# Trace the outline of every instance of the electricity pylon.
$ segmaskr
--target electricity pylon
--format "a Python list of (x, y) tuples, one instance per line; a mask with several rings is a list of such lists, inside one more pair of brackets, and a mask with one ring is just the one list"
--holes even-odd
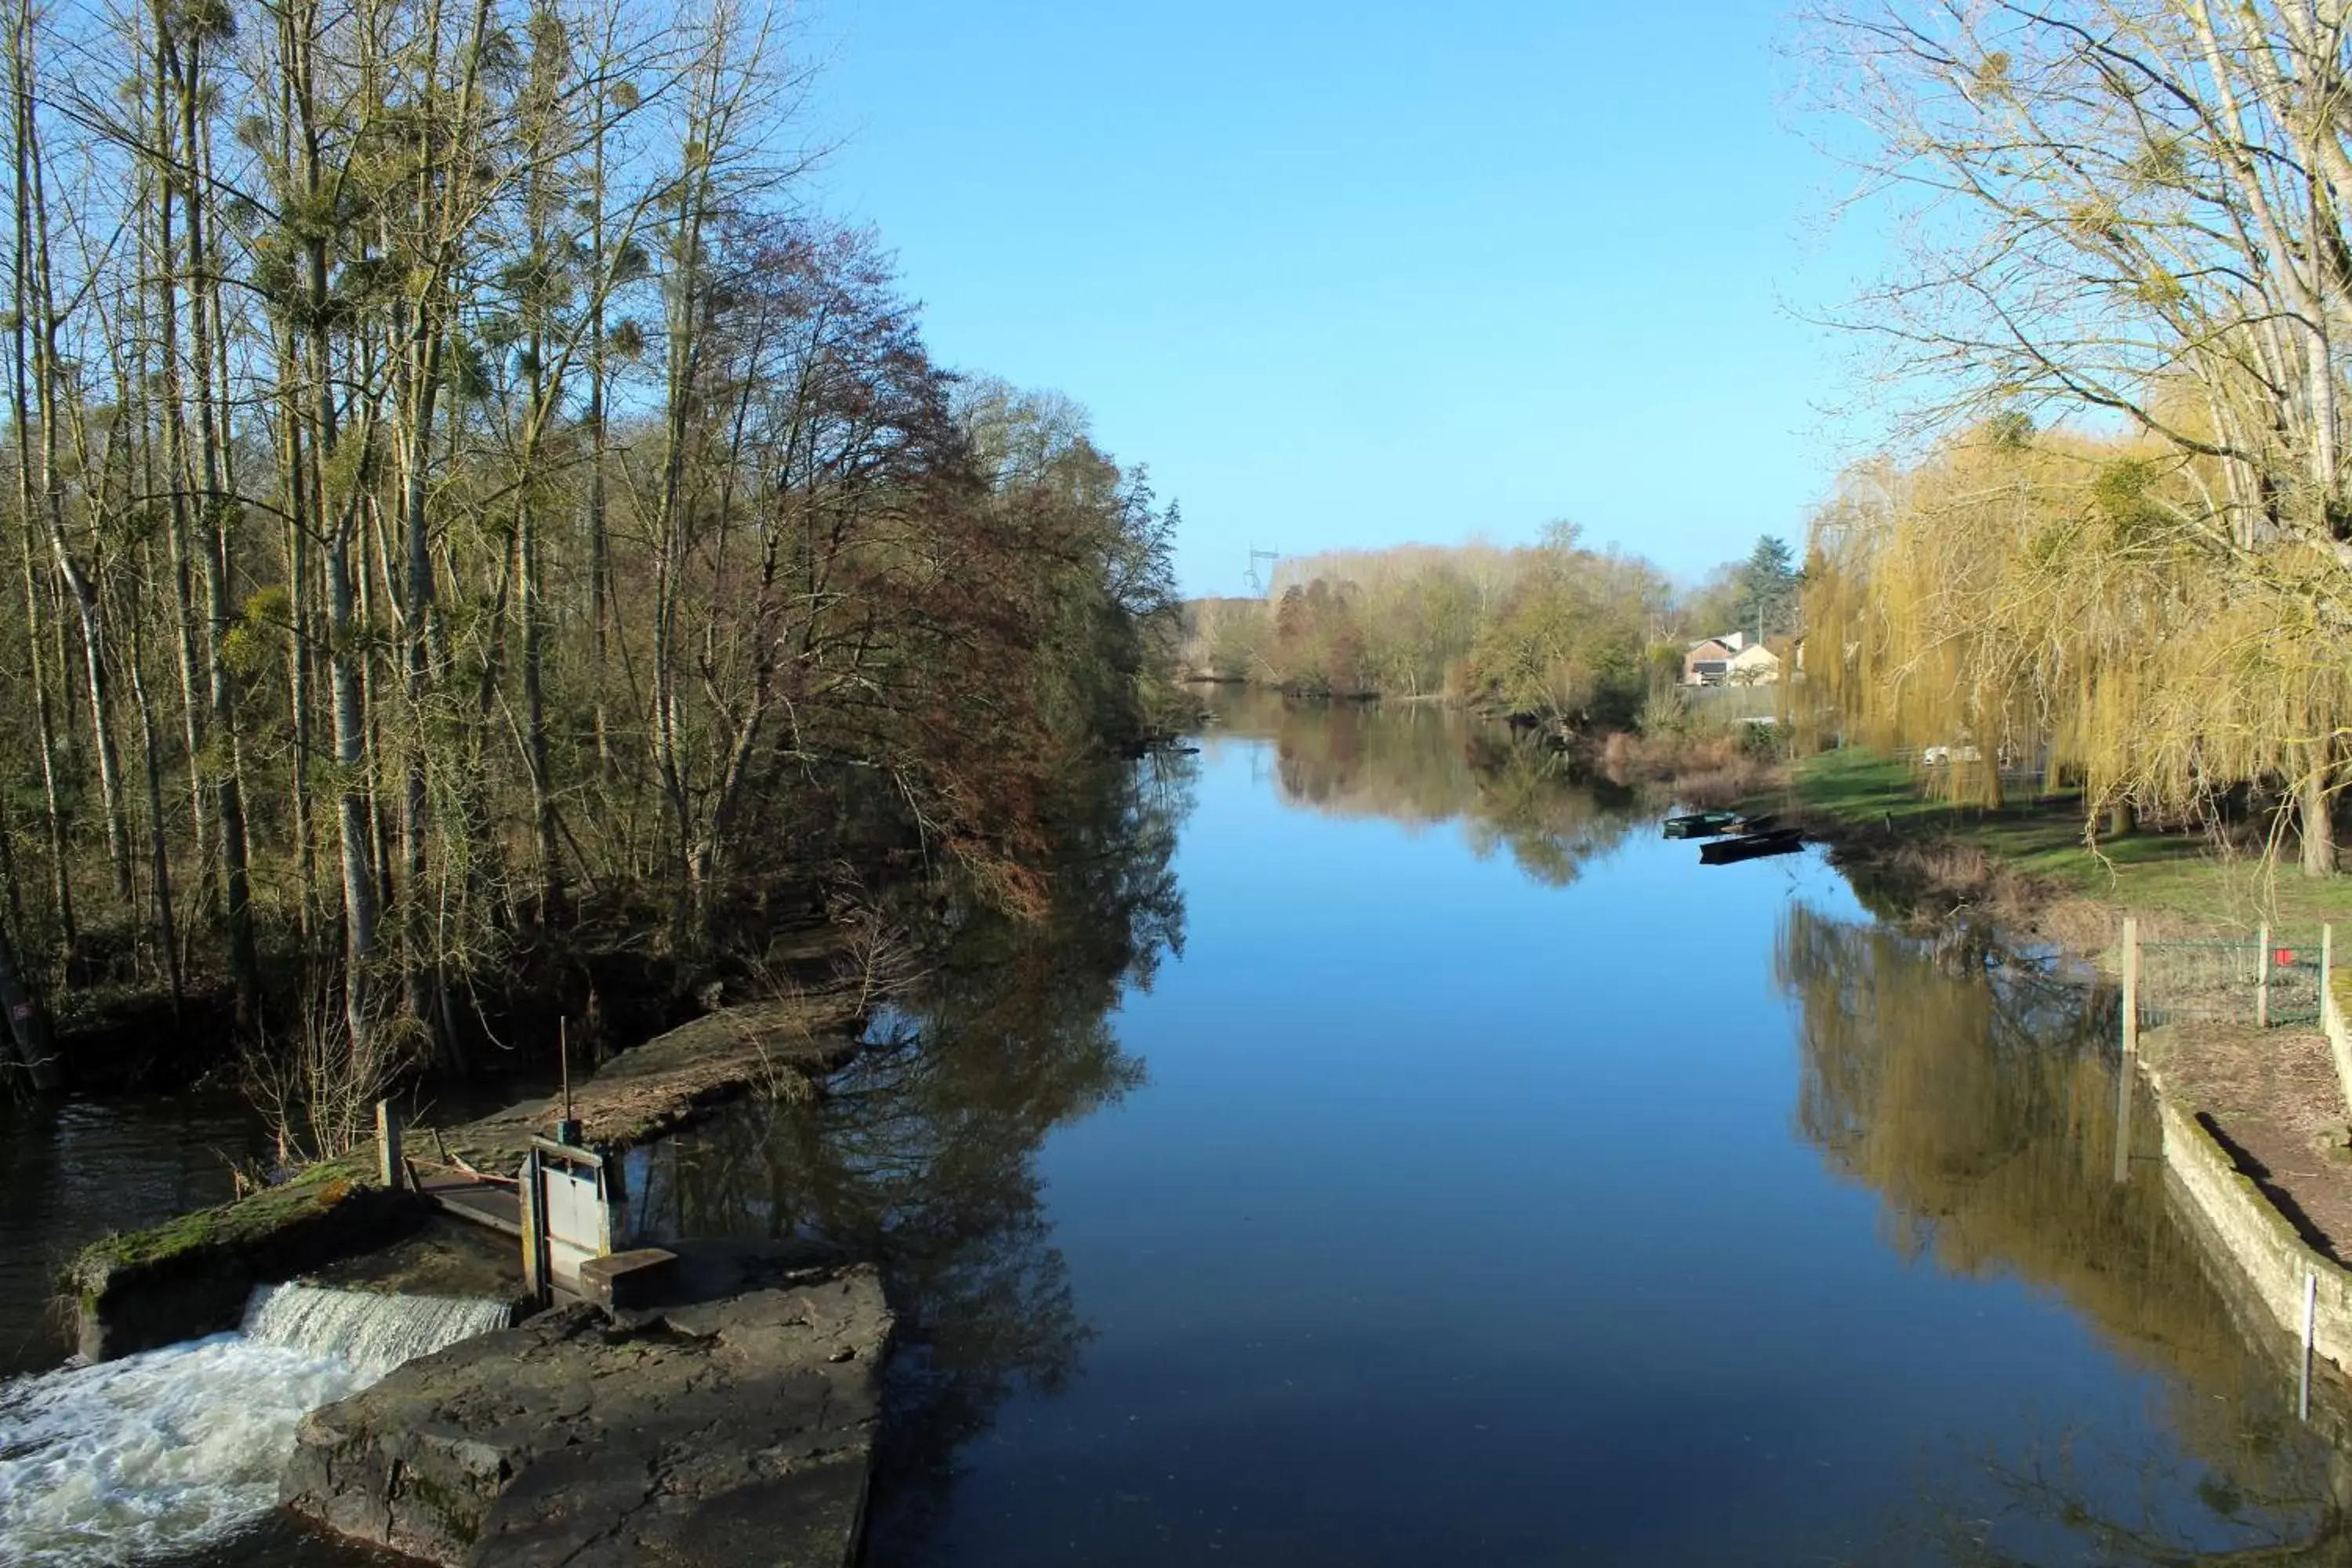
[(1270, 590), (1270, 577), (1262, 578), (1258, 570), (1258, 563), (1262, 559), (1270, 567), (1279, 561), (1278, 552), (1259, 550), (1253, 546), (1249, 552), (1249, 566), (1246, 578), (1257, 595), (1262, 597)]

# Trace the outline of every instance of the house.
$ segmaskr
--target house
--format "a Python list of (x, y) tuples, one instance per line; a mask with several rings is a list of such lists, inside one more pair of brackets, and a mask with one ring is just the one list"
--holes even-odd
[(1731, 684), (1741, 685), (1776, 684), (1781, 678), (1784, 656), (1769, 642), (1752, 642), (1734, 655), (1727, 666), (1725, 678)]
[(1683, 684), (1689, 686), (1712, 686), (1727, 683), (1732, 661), (1753, 642), (1745, 633), (1732, 632), (1706, 638), (1691, 645), (1686, 651), (1684, 663)]

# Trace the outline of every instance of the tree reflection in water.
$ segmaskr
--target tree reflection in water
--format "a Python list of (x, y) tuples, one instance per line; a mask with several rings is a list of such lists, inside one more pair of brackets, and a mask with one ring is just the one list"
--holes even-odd
[[(1776, 978), (1795, 1011), (1801, 1058), (1798, 1128), (1835, 1169), (1879, 1194), (1889, 1243), (1908, 1258), (1965, 1278), (2011, 1277), (2063, 1299), (2120, 1354), (2159, 1375), (2163, 1419), (2179, 1448), (2123, 1454), (2079, 1431), (2046, 1431), (2021, 1452), (1980, 1456), (1991, 1499), (1924, 1496), (1896, 1555), (1961, 1563), (2352, 1563), (2343, 1511), (2346, 1458), (2321, 1433), (2347, 1430), (2332, 1396), (2308, 1428), (2297, 1422), (2287, 1372), (2264, 1330), (2242, 1328), (2205, 1255), (2172, 1213), (2150, 1132), (2118, 1182), (2116, 1140), (2132, 1135), (2119, 1094), (2111, 1009), (2076, 986), (1965, 939), (1930, 944), (1880, 925), (1842, 922), (1798, 904), (1781, 922)], [(1925, 1465), (1944, 1476), (1969, 1473), (1970, 1466)]]
[(1560, 888), (1575, 882), (1584, 865), (1612, 851), (1638, 824), (1650, 820), (1631, 792), (1575, 773), (1561, 754), (1513, 738), (1507, 725), (1477, 720), (1448, 706), (1407, 704), (1386, 707), (1289, 700), (1255, 692), (1222, 698), (1215, 710), (1222, 732), (1274, 742), (1282, 798), (1328, 816), (1384, 818), (1417, 826), (1461, 820), (1469, 847), (1482, 858), (1504, 851), (1530, 879)]
[(887, 1451), (879, 1468), (869, 1563), (912, 1553), (951, 1483), (956, 1448), (985, 1429), (1003, 1399), (1020, 1387), (1054, 1391), (1076, 1375), (1089, 1336), (1042, 1205), (1034, 1160), (1047, 1132), (1116, 1101), (1143, 1080), (1143, 1064), (1121, 1052), (1107, 1019), (1128, 985), (1148, 988), (1163, 954), (1181, 952), (1183, 906), (1171, 865), (1178, 823), (1190, 807), (1192, 763), (1158, 756), (1109, 781), (1059, 823), (1050, 910), (1041, 922), (1013, 921), (955, 890), (928, 887), (895, 911), (915, 935), (921, 973), (877, 1022), (868, 1048), (811, 1102), (764, 1101), (642, 1153), (627, 1172), (632, 1227), (646, 1237), (824, 1237), (882, 1262), (899, 1324)]

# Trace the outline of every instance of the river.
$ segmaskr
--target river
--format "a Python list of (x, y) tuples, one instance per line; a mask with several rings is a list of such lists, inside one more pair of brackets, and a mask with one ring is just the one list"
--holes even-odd
[[(1196, 757), (1157, 758), (1115, 811), (1074, 827), (1043, 928), (949, 908), (903, 1007), (821, 1101), (752, 1108), (630, 1157), (631, 1224), (649, 1236), (825, 1232), (882, 1256), (906, 1326), (866, 1556), (875, 1567), (1069, 1563), (2088, 1564), (2177, 1563), (2266, 1545), (2336, 1551), (2336, 1455), (2296, 1415), (2275, 1348), (2250, 1342), (2168, 1205), (2144, 1114), (2131, 1120), (2098, 998), (2038, 965), (1912, 940), (1877, 922), (1818, 852), (1711, 868), (1630, 800), (1569, 784), (1548, 757), (1437, 710), (1323, 710), (1226, 701)], [(66, 1226), (135, 1222), (221, 1130), (196, 1121), (113, 1192), (56, 1117), (15, 1123), (0, 1222), (17, 1248), (63, 1246)], [(285, 1531), (216, 1541), (208, 1563), (290, 1562)]]

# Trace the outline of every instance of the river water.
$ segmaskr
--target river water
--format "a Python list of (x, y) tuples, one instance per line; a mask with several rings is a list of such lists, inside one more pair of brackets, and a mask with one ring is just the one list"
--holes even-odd
[[(628, 1224), (646, 1236), (828, 1234), (883, 1257), (906, 1330), (866, 1560), (872, 1564), (2154, 1564), (2280, 1545), (2279, 1561), (2335, 1560), (2341, 1462), (2295, 1410), (2277, 1347), (2251, 1342), (2167, 1199), (2145, 1112), (2131, 1118), (2097, 999), (2037, 966), (1911, 940), (1877, 922), (1818, 853), (1708, 868), (1632, 802), (1569, 783), (1547, 758), (1452, 716), (1231, 703), (1195, 757), (1157, 759), (1136, 788), (1071, 827), (1047, 922), (1024, 929), (943, 900), (903, 1008), (818, 1103), (756, 1107), (630, 1157)], [(14, 1154), (0, 1214), (21, 1233), (48, 1220), (74, 1142)], [(281, 1531), (214, 1547), (213, 1563), (289, 1561)], [(76, 1224), (106, 1203), (105, 1179), (83, 1170)]]

